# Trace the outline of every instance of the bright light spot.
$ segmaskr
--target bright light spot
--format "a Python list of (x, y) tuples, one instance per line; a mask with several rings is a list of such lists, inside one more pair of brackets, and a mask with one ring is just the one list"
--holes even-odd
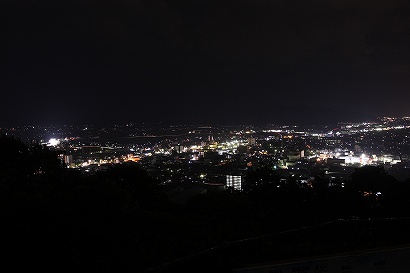
[(48, 146), (57, 146), (60, 142), (58, 139), (52, 138), (51, 138), (48, 143)]

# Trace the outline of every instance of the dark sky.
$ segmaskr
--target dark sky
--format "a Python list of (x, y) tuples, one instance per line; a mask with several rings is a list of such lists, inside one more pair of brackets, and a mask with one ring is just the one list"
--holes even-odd
[(2, 97), (0, 104), (1, 125), (9, 125), (136, 122), (208, 123), (259, 123), (294, 122), (311, 123), (344, 119), (352, 120), (384, 115), (401, 116), (410, 114), (410, 1), (400, 0), (378, 1), (345, 0), (341, 1), (324, 0), (308, 1), (276, 0), (172, 0), (66, 0), (2, 0), (0, 15), (0, 85)]

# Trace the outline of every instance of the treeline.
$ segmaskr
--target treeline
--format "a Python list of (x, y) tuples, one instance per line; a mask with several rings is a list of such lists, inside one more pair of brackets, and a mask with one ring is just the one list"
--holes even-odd
[(149, 176), (138, 164), (120, 164), (92, 175), (84, 175), (76, 170), (65, 168), (54, 152), (39, 144), (27, 145), (14, 138), (2, 136), (0, 140), (0, 189), (1, 245), (5, 253), (0, 267), (14, 270), (69, 271), (91, 271), (139, 272), (215, 246), (241, 239), (275, 232), (292, 228), (340, 218), (349, 218), (405, 216), (410, 214), (410, 181), (398, 182), (381, 168), (367, 167), (357, 169), (349, 180), (330, 187), (327, 180), (318, 174), (308, 185), (301, 186), (293, 180), (283, 184), (275, 171), (267, 168), (254, 170), (248, 174), (244, 191), (239, 192), (231, 189), (221, 192), (211, 192), (196, 196), (183, 205), (171, 203), (163, 192), (158, 180)]

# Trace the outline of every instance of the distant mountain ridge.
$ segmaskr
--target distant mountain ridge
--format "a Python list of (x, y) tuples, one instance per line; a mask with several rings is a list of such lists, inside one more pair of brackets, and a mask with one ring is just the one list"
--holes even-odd
[(169, 117), (163, 121), (168, 122), (177, 121), (177, 123), (185, 122), (192, 124), (204, 123), (211, 124), (233, 125), (240, 124), (252, 124), (256, 125), (267, 124), (281, 124), (304, 125), (327, 125), (336, 124), (340, 122), (354, 122), (375, 121), (376, 117), (368, 114), (353, 110), (343, 109), (328, 109), (319, 107), (315, 108), (310, 106), (298, 105), (290, 106), (278, 105), (242, 106), (237, 107), (233, 106), (224, 108), (216, 108), (207, 109), (199, 107), (194, 111), (190, 113), (181, 112)]

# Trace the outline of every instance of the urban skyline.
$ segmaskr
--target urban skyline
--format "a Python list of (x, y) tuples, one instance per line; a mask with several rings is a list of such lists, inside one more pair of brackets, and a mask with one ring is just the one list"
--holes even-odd
[[(0, 134), (17, 137), (26, 143), (37, 143), (47, 146), (58, 153), (60, 159), (67, 167), (92, 173), (107, 169), (112, 165), (136, 161), (164, 184), (197, 183), (201, 185), (212, 183), (229, 186), (235, 177), (242, 180), (250, 170), (266, 167), (280, 172), (285, 180), (295, 176), (305, 184), (319, 170), (337, 168), (332, 177), (341, 181), (348, 178), (355, 168), (371, 165), (384, 168), (399, 180), (409, 179), (410, 155), (408, 135), (410, 128), (410, 117), (381, 117), (376, 120), (356, 123), (348, 122), (322, 126), (274, 125), (224, 125), (214, 126), (143, 124), (38, 126), (6, 127), (0, 128)], [(195, 164), (196, 171), (192, 169)]]
[(410, 0), (317, 0), (313, 1), (279, 0), (2, 0), (0, 11), (0, 186), (1, 243), (5, 253), (0, 266), (3, 271), (82, 272), (340, 272), (409, 272), (410, 226)]
[[(207, 261), (199, 272), (256, 272), (262, 268), (289, 271), (327, 270), (331, 272), (344, 272), (348, 270), (393, 269), (397, 272), (407, 272), (407, 263), (401, 258), (409, 253), (408, 242), (410, 178), (410, 117), (381, 117), (373, 121), (317, 126), (277, 125), (234, 125), (208, 126), (145, 124), (34, 126), (0, 127), (0, 197), (4, 222), (1, 228), (7, 250), (7, 262), (1, 266), (26, 269), (41, 267), (50, 272), (60, 270), (62, 264), (73, 270), (82, 271), (87, 268), (98, 268), (103, 272), (121, 269), (125, 272), (159, 272), (190, 271)], [(22, 257), (30, 262), (18, 264), (14, 261)]]

